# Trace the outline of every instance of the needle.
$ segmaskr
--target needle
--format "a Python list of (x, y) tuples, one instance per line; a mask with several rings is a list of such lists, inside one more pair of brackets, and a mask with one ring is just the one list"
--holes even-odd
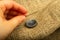
[(35, 14), (39, 11), (37, 10), (32, 13), (26, 16), (27, 17), (31, 15)]

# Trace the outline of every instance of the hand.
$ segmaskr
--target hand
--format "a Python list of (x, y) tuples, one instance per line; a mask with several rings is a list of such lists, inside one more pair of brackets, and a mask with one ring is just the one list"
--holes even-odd
[(5, 1), (7, 0), (3, 1), (0, 1), (0, 38), (1, 40), (6, 38), (16, 27), (18, 25), (25, 19), (26, 12), (27, 12), (25, 8), (17, 3), (13, 1), (7, 1), (9, 0)]

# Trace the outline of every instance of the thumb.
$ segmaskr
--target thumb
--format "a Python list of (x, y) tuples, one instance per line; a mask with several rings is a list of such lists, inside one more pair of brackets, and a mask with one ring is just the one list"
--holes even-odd
[(15, 17), (10, 20), (9, 19), (10, 26), (15, 28), (15, 27), (21, 23), (25, 18), (25, 16), (24, 15), (20, 15), (20, 16)]

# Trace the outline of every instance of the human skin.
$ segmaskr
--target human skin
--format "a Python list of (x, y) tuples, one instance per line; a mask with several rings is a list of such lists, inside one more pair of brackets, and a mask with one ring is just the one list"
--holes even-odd
[[(26, 15), (26, 13), (27, 12), (26, 9), (21, 5), (17, 3), (15, 1), (12, 1), (12, 0), (2, 0), (2, 1), (0, 1), (0, 40), (4, 40), (21, 22), (24, 21)], [(8, 13), (9, 14), (10, 11), (12, 11), (12, 14), (10, 16), (7, 17), (10, 17), (10, 19), (9, 20), (7, 20), (8, 18), (6, 17)], [(12, 16), (12, 14), (15, 15), (14, 13), (14, 10), (16, 12), (16, 16), (10, 17), (10, 16)], [(19, 12), (19, 13), (18, 13)], [(6, 14), (5, 13), (6, 13)], [(4, 15), (5, 14), (5, 15)], [(19, 14), (19, 15), (18, 15)]]

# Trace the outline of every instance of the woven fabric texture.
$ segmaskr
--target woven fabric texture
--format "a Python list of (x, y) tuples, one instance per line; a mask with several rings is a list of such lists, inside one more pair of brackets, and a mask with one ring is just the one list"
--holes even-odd
[[(16, 0), (16, 2), (17, 2), (22, 5), (28, 10), (28, 13), (27, 13), (28, 16), (27, 17), (26, 20), (16, 28), (11, 34), (11, 35), (8, 36), (7, 40), (49, 40), (50, 39), (50, 40), (53, 40), (53, 37), (54, 37), (54, 40), (55, 40), (55, 37), (54, 36), (57, 35), (56, 33), (60, 33), (60, 32), (57, 32), (57, 31), (55, 32), (55, 30), (57, 30), (60, 27), (60, 0)], [(25, 26), (25, 22), (32, 19), (36, 20), (38, 22), (38, 25), (35, 27), (34, 28), (28, 28)], [(55, 35), (53, 33), (55, 32)], [(60, 37), (60, 36), (57, 36)], [(52, 34), (52, 35), (51, 34)], [(60, 35), (60, 34), (59, 34)], [(53, 35), (53, 36), (52, 35)], [(56, 40), (57, 40), (57, 39)]]

